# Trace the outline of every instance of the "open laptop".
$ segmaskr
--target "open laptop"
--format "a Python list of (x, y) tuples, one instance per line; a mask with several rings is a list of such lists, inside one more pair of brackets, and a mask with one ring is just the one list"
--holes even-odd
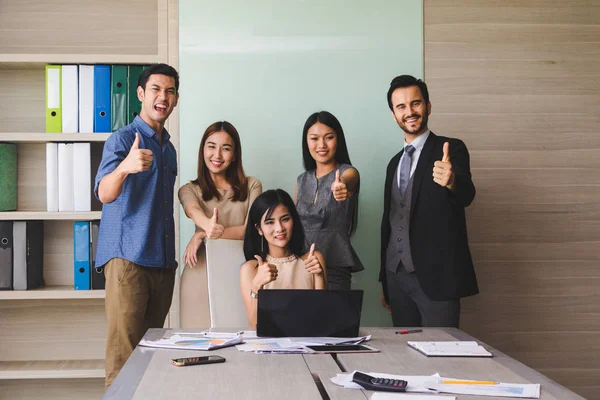
[(257, 335), (271, 337), (358, 337), (363, 297), (363, 290), (292, 290), (273, 289), (258, 291)]

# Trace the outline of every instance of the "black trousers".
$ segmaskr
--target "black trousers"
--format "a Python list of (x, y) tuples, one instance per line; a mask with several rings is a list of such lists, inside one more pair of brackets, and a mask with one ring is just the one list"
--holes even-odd
[(460, 299), (444, 301), (439, 301), (431, 300), (423, 291), (417, 279), (416, 273), (408, 273), (401, 264), (395, 272), (386, 270), (386, 281), (390, 308), (391, 306), (393, 325), (396, 327), (454, 327), (458, 328), (459, 324), (460, 310)]

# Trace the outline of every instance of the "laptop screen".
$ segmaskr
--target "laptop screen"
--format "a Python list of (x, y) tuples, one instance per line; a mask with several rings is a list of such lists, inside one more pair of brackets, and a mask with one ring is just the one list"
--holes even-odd
[(274, 289), (270, 290), (260, 290), (258, 293), (257, 336), (280, 337), (357, 337), (359, 329), (363, 295), (363, 290), (292, 290)]

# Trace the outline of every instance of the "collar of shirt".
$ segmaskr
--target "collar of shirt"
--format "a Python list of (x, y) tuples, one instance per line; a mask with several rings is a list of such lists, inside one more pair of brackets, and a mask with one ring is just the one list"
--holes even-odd
[[(153, 128), (151, 127), (138, 115), (135, 118), (133, 122), (138, 131), (145, 136), (149, 138), (153, 138), (157, 135)], [(170, 135), (164, 127), (162, 132), (163, 138), (163, 143), (168, 143), (170, 139)]]
[[(420, 135), (416, 138), (410, 143), (415, 149), (415, 151), (412, 156), (410, 174), (411, 178), (416, 168), (420, 155), (425, 143), (430, 135), (430, 131), (428, 128), (424, 133)], [(397, 181), (398, 187), (400, 184), (400, 167), (402, 159), (406, 153), (404, 152), (401, 158), (397, 168)], [(405, 140), (403, 150), (409, 145)]]

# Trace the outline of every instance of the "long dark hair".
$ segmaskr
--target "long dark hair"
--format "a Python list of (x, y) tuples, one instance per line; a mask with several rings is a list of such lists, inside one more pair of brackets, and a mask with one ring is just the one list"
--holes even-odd
[(334, 158), (337, 163), (343, 163), (352, 165), (349, 156), (343, 129), (338, 119), (332, 114), (327, 111), (319, 111), (321, 112), (316, 112), (309, 116), (304, 125), (302, 139), (303, 160), (305, 170), (308, 171), (316, 169), (316, 162), (312, 157), (308, 148), (307, 138), (308, 130), (315, 124), (319, 122), (331, 128), (337, 134), (337, 149)]
[[(315, 124), (319, 122), (331, 128), (337, 134), (337, 148), (334, 158), (338, 164), (345, 164), (352, 165), (350, 160), (344, 133), (343, 129), (340, 122), (334, 115), (327, 111), (316, 112), (309, 116), (305, 123), (303, 130), (302, 142), (303, 160), (305, 170), (310, 171), (316, 169), (316, 162), (311, 155), (308, 146), (307, 140), (308, 130)], [(348, 235), (352, 235), (356, 230), (358, 219), (358, 196), (360, 189), (360, 180), (352, 199), (354, 202), (353, 207), (351, 224), (348, 231)]]
[(267, 190), (257, 197), (252, 204), (249, 211), (243, 247), (246, 260), (253, 260), (255, 255), (258, 255), (265, 259), (269, 248), (268, 243), (261, 243), (264, 239), (259, 233), (257, 228), (260, 228), (263, 215), (266, 213), (266, 218), (270, 218), (275, 208), (279, 205), (283, 205), (287, 208), (293, 220), (293, 224), (291, 240), (288, 245), (292, 253), (298, 257), (300, 257), (305, 249), (305, 236), (301, 221), (292, 199), (287, 192), (281, 189)]
[(242, 164), (242, 154), (240, 138), (238, 132), (232, 124), (226, 121), (212, 123), (205, 131), (200, 143), (198, 155), (198, 165), (197, 178), (191, 182), (201, 187), (203, 201), (208, 201), (214, 198), (220, 200), (221, 196), (216, 187), (204, 160), (204, 149), (208, 137), (217, 132), (224, 131), (231, 137), (234, 143), (234, 150), (233, 159), (226, 171), (226, 180), (232, 187), (233, 192), (232, 201), (243, 201), (247, 199), (248, 193), (248, 188), (247, 179)]

